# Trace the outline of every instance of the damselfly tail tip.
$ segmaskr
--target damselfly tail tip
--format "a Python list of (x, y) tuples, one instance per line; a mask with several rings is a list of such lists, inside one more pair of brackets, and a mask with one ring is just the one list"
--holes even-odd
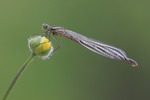
[(127, 61), (132, 67), (137, 67), (138, 65), (138, 64), (135, 60), (128, 58)]

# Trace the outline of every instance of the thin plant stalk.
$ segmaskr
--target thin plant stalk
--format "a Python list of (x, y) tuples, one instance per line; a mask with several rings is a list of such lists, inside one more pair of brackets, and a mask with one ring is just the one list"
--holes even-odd
[(8, 88), (2, 100), (6, 100), (9, 95), (11, 91), (15, 85), (17, 81), (25, 69), (30, 63), (36, 55), (37, 54), (32, 53), (31, 55), (25, 62), (21, 67), (13, 79)]

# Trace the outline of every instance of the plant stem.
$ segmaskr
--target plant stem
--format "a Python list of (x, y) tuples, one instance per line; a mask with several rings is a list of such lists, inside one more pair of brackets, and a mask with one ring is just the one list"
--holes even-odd
[(15, 86), (16, 81), (17, 81), (25, 69), (30, 63), (36, 55), (33, 53), (31, 55), (25, 62), (21, 67), (13, 79), (8, 88), (2, 100), (6, 100), (14, 86)]

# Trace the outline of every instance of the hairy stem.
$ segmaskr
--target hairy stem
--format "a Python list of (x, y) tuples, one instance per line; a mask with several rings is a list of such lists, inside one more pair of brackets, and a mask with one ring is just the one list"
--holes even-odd
[(30, 63), (36, 55), (33, 53), (31, 55), (25, 62), (21, 67), (13, 79), (8, 88), (6, 91), (6, 92), (2, 100), (6, 100), (9, 95), (11, 91), (15, 85), (17, 81), (25, 69)]

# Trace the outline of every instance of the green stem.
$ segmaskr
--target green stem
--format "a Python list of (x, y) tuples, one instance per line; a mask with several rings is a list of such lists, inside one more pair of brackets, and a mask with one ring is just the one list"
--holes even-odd
[(33, 59), (35, 56), (35, 55), (33, 52), (32, 54), (21, 67), (13, 79), (6, 92), (2, 100), (6, 100), (14, 86), (15, 86), (16, 81), (17, 81), (25, 69)]

